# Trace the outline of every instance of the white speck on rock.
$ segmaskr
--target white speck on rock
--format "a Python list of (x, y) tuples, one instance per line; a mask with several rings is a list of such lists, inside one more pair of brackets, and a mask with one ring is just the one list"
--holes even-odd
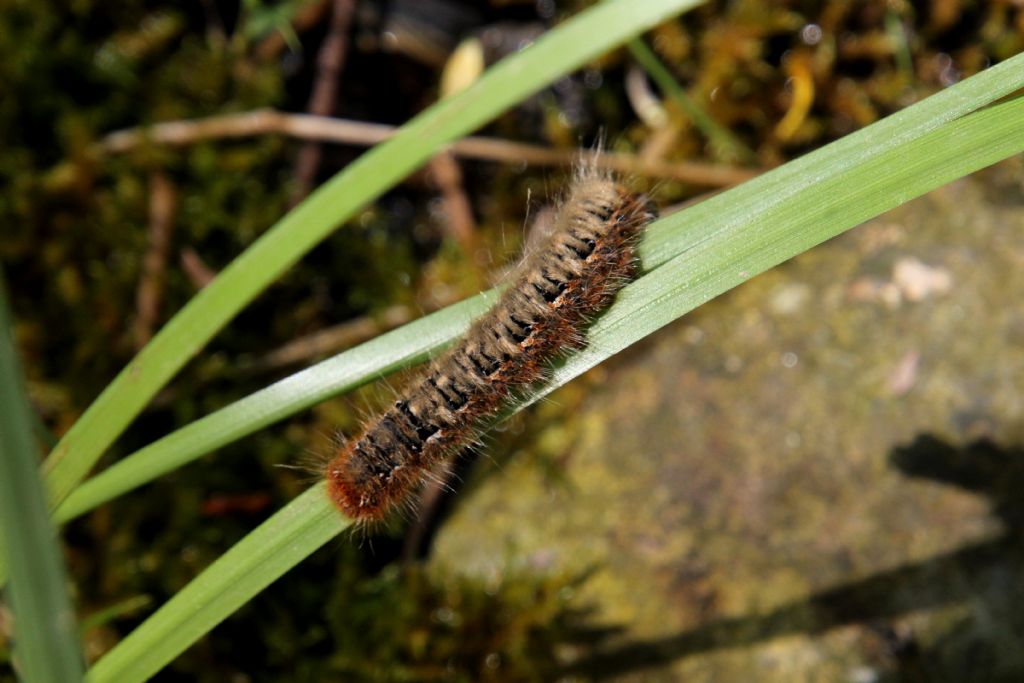
[(952, 289), (953, 281), (952, 277), (948, 270), (942, 268), (929, 266), (914, 257), (900, 259), (895, 265), (893, 271), (893, 282), (900, 290), (904, 298), (912, 302), (920, 301), (933, 295), (939, 295), (947, 293)]

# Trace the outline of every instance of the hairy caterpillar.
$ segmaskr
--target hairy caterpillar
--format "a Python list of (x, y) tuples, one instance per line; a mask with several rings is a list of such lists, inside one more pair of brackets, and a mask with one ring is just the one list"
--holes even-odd
[(360, 436), (342, 445), (325, 467), (328, 496), (344, 514), (360, 522), (378, 521), (406, 501), (411, 491), (437, 466), (477, 434), (484, 419), (495, 414), (513, 392), (542, 378), (547, 364), (565, 350), (582, 345), (584, 327), (636, 273), (635, 245), (644, 228), (658, 213), (645, 196), (633, 194), (613, 179), (583, 170), (568, 192), (549, 237), (522, 265), (517, 277), (492, 309), (476, 321), (459, 344), (431, 363), (427, 371), (403, 390), (392, 406), (367, 424)]

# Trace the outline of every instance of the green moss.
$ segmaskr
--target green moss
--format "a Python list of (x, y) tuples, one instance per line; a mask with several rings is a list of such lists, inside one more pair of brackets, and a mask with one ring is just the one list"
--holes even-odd
[(586, 576), (582, 575), (548, 574), (531, 570), (501, 573), (488, 580), (464, 578), (457, 570), (427, 572), (416, 566), (403, 572), (393, 565), (374, 578), (362, 581), (331, 604), (333, 632), (339, 648), (331, 660), (331, 670), (342, 677), (368, 681), (530, 681), (553, 680), (574, 638), (578, 638), (580, 612), (568, 608), (568, 602)]

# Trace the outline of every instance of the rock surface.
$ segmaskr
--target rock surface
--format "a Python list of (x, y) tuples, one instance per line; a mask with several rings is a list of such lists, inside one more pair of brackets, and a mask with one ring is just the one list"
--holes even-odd
[(513, 565), (593, 573), (574, 600), (594, 609), (593, 624), (618, 628), (614, 634), (565, 654), (567, 678), (630, 680), (757, 681), (1023, 680), (1024, 663), (1024, 475), (1024, 172), (1019, 159), (942, 188), (798, 257), (717, 299), (626, 352), (554, 396), (556, 404), (587, 394), (552, 430), (554, 442), (567, 442), (554, 477), (526, 453), (492, 453), (501, 466), (468, 491), (437, 540), (432, 562), (469, 574), (495, 574)]

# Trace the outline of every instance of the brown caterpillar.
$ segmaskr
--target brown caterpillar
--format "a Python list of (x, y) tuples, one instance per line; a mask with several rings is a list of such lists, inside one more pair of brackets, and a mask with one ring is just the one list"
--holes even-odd
[(393, 406), (367, 424), (360, 436), (342, 445), (325, 467), (328, 495), (344, 514), (360, 522), (380, 521), (394, 508), (406, 502), (411, 491), (444, 460), (478, 433), (481, 423), (498, 412), (511, 393), (543, 378), (547, 364), (565, 350), (582, 345), (584, 325), (611, 302), (616, 293), (636, 274), (635, 246), (644, 228), (658, 213), (644, 195), (635, 195), (613, 180), (584, 170), (571, 187), (547, 240), (524, 262), (514, 282), (489, 312), (477, 319), (461, 342), (432, 363), (423, 375), (404, 389)]

